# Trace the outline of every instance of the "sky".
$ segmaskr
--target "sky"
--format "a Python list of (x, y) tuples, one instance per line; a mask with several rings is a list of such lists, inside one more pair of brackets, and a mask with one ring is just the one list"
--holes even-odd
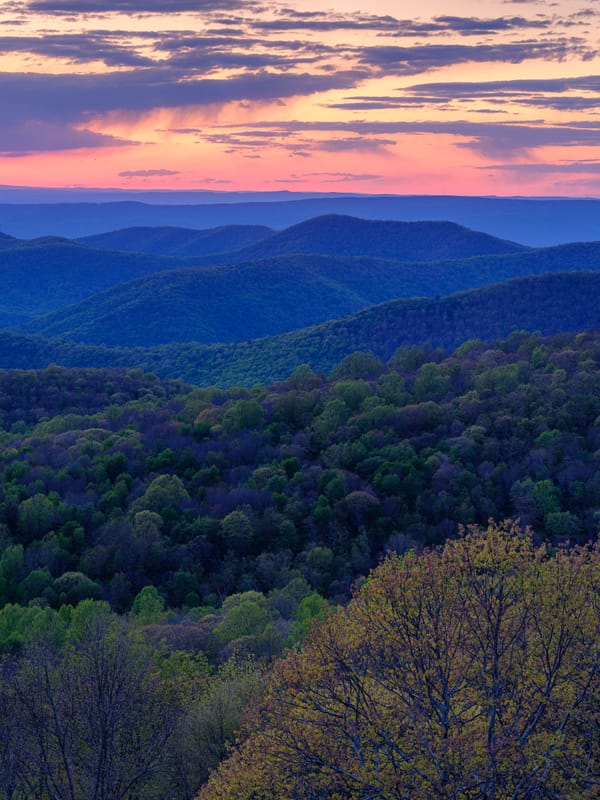
[(175, 190), (276, 191), (545, 196), (600, 196), (600, 0), (351, 0), (296, 0), (292, 3), (255, 0), (0, 0), (0, 185), (9, 186), (80, 187)]

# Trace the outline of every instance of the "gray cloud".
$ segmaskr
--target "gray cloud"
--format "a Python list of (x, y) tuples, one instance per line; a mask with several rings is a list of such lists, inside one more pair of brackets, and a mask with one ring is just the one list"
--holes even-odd
[(600, 106), (600, 76), (586, 76), (569, 78), (517, 80), (510, 81), (425, 83), (413, 85), (404, 90), (408, 95), (401, 98), (387, 98), (391, 108), (396, 103), (410, 103), (412, 98), (415, 104), (429, 104), (459, 102), (479, 102), (483, 100), (491, 104), (500, 105), (507, 103), (539, 108), (549, 108), (567, 111), (594, 109)]
[(551, 23), (549, 19), (527, 19), (521, 16), (492, 18), (488, 19), (445, 15), (436, 17), (431, 21), (423, 22), (413, 19), (399, 19), (389, 15), (377, 15), (361, 13), (346, 15), (337, 15), (321, 12), (300, 12), (287, 9), (274, 19), (256, 21), (253, 26), (258, 29), (273, 31), (302, 30), (321, 32), (340, 30), (368, 30), (396, 37), (401, 37), (437, 35), (451, 32), (463, 35), (472, 35), (493, 34), (510, 30), (541, 29), (550, 27)]
[(387, 176), (380, 174), (361, 173), (343, 172), (314, 172), (310, 173), (304, 173), (303, 177), (322, 177), (339, 182), (373, 180), (380, 180), (385, 178)]
[(413, 96), (394, 97), (378, 96), (361, 96), (353, 97), (338, 103), (330, 103), (326, 107), (337, 109), (359, 111), (400, 109), (406, 108), (423, 107), (430, 105), (448, 105), (449, 101), (446, 97), (438, 97), (430, 95), (415, 95)]
[(540, 121), (519, 124), (500, 122), (475, 122), (463, 120), (404, 122), (371, 122), (362, 120), (353, 122), (322, 122), (308, 123), (297, 121), (257, 124), (253, 127), (258, 130), (272, 129), (275, 137), (278, 131), (285, 130), (299, 134), (331, 132), (369, 136), (413, 134), (436, 134), (460, 137), (468, 141), (458, 142), (455, 146), (472, 150), (489, 157), (514, 157), (544, 146), (557, 146), (568, 147), (581, 146), (600, 147), (600, 123), (589, 122), (554, 125), (544, 124)]
[(96, 148), (116, 146), (124, 144), (122, 140), (109, 136), (85, 130), (78, 130), (67, 124), (34, 120), (14, 125), (4, 125), (0, 127), (0, 153), (11, 156), (26, 155), (36, 152), (60, 151), (84, 148)]
[(275, 182), (282, 183), (298, 183), (303, 182), (308, 178), (317, 178), (322, 179), (326, 183), (345, 183), (359, 181), (372, 181), (383, 180), (386, 176), (379, 174), (360, 173), (344, 172), (308, 172), (299, 174), (292, 173), (289, 177), (279, 179)]
[[(237, 103), (244, 107), (264, 103), (280, 103), (293, 96), (309, 96), (333, 90), (354, 90), (357, 94), (328, 107), (350, 112), (373, 112), (390, 109), (438, 107), (451, 108), (477, 100), (479, 113), (503, 113), (502, 105), (510, 101), (535, 108), (594, 109), (600, 104), (600, 78), (596, 76), (558, 81), (498, 81), (491, 83), (421, 83), (399, 91), (393, 97), (369, 96), (360, 86), (373, 78), (414, 75), (458, 64), (493, 62), (498, 64), (590, 58), (596, 51), (582, 38), (556, 36), (557, 25), (565, 23), (543, 13), (530, 19), (520, 13), (491, 18), (440, 15), (430, 20), (410, 20), (364, 12), (349, 14), (263, 6), (250, 0), (11, 0), (6, 8), (26, 10), (28, 15), (47, 14), (91, 15), (118, 12), (137, 15), (197, 12), (206, 16), (197, 30), (119, 31), (104, 30), (0, 37), (0, 53), (22, 52), (84, 64), (101, 60), (112, 71), (94, 74), (83, 70), (69, 74), (0, 73), (3, 122), (2, 140), (6, 152), (19, 153), (37, 149), (104, 146), (124, 143), (84, 129), (94, 120), (119, 112), (136, 117), (158, 108), (177, 109)], [(378, 128), (365, 121), (321, 127), (254, 127), (244, 132), (200, 131), (192, 124), (176, 130), (255, 156), (259, 149), (276, 146), (305, 158), (317, 151), (387, 151), (401, 134), (414, 133), (452, 134), (464, 138), (460, 145), (488, 155), (527, 152), (549, 139), (558, 144), (590, 144), (598, 129), (458, 120), (442, 122), (381, 123)], [(533, 29), (543, 32), (538, 38), (508, 41), (521, 31), (531, 37)], [(342, 32), (371, 31), (368, 37), (343, 39)], [(418, 45), (397, 46), (402, 36), (419, 37)], [(335, 44), (318, 32), (341, 31)], [(309, 137), (308, 131), (324, 133), (329, 129), (335, 137)], [(49, 146), (39, 133), (46, 126)], [(225, 79), (217, 73), (224, 69), (231, 75)], [(58, 131), (64, 132), (63, 144), (59, 143)]]
[(526, 79), (506, 81), (472, 82), (419, 83), (408, 87), (408, 91), (420, 93), (424, 92), (448, 99), (459, 97), (477, 98), (498, 96), (499, 93), (506, 93), (508, 97), (519, 94), (542, 93), (561, 93), (571, 91), (589, 91), (600, 92), (600, 76), (595, 75), (580, 77), (571, 77), (547, 79)]
[(157, 108), (180, 108), (245, 101), (256, 102), (277, 102), (279, 98), (297, 95), (307, 95), (333, 88), (350, 88), (363, 78), (363, 73), (336, 73), (321, 75), (299, 74), (274, 74), (261, 71), (228, 79), (174, 79), (174, 70), (154, 68), (96, 74), (42, 74), (0, 73), (0, 96), (3, 102), (3, 123), (0, 135), (0, 152), (13, 153), (122, 145), (128, 142), (82, 129), (94, 119), (113, 112), (142, 114)]
[(528, 60), (542, 59), (546, 61), (562, 61), (569, 55), (577, 55), (583, 58), (590, 58), (594, 53), (582, 39), (558, 39), (547, 41), (528, 41), (511, 43), (470, 45), (452, 44), (430, 44), (410, 47), (388, 46), (370, 46), (363, 49), (358, 61), (377, 69), (385, 75), (415, 75), (435, 68), (464, 63), (481, 63), (486, 62), (519, 63)]
[(361, 151), (366, 152), (376, 152), (384, 150), (386, 147), (396, 145), (395, 139), (381, 139), (361, 137), (351, 137), (349, 138), (338, 138), (321, 141), (316, 141), (312, 143), (312, 150), (331, 152)]
[[(186, 31), (161, 34), (149, 32), (107, 31), (100, 30), (65, 34), (47, 33), (43, 36), (0, 36), (0, 53), (19, 52), (32, 53), (43, 57), (60, 58), (79, 63), (101, 61), (110, 66), (147, 67), (167, 67), (174, 71), (173, 79), (177, 79), (176, 69), (205, 74), (213, 70), (236, 69), (252, 71), (268, 68), (287, 70), (297, 69), (300, 64), (313, 63), (333, 53), (338, 53), (338, 49), (319, 44), (313, 46), (303, 41), (272, 41), (247, 36), (193, 35)], [(131, 44), (137, 39), (154, 50), (154, 57), (139, 51), (139, 44)]]
[(228, 179), (221, 179), (210, 177), (205, 177), (195, 181), (195, 183), (200, 184), (211, 184), (216, 185), (231, 184), (232, 181)]
[[(381, 96), (355, 95), (327, 107), (358, 111), (394, 109), (445, 105), (449, 107), (453, 103), (477, 103), (480, 107), (482, 99), (494, 107), (508, 103), (537, 108), (549, 108), (567, 111), (594, 109), (600, 107), (600, 75), (570, 78), (516, 80), (510, 81), (421, 83), (404, 88), (400, 96)], [(479, 107), (475, 110), (486, 113), (501, 113), (500, 109), (483, 109)]]
[(582, 190), (582, 189), (591, 194), (597, 195), (600, 191), (600, 178), (590, 178), (588, 179), (564, 180), (554, 182), (554, 187), (558, 189), (570, 191), (577, 190)]
[(181, 174), (179, 170), (161, 169), (142, 169), (138, 170), (126, 170), (118, 173), (119, 177), (144, 177), (167, 176), (172, 176)]
[(456, 32), (465, 35), (476, 35), (532, 28), (548, 28), (553, 23), (548, 19), (528, 19), (521, 17), (503, 17), (488, 19), (484, 19), (473, 17), (448, 16), (436, 16), (435, 21), (442, 30)]
[(395, 139), (374, 138), (366, 135), (340, 136), (333, 138), (322, 138), (312, 139), (305, 137), (297, 138), (297, 131), (276, 127), (263, 130), (254, 128), (247, 131), (209, 133), (201, 137), (201, 141), (224, 146), (228, 148), (226, 152), (234, 153), (239, 151), (263, 149), (266, 145), (270, 149), (282, 149), (290, 151), (292, 155), (308, 159), (314, 152), (385, 152), (387, 148), (396, 144)]
[(3, 122), (29, 119), (34, 112), (36, 119), (53, 120), (74, 119), (78, 122), (113, 111), (144, 112), (157, 108), (174, 108), (244, 100), (255, 101), (267, 101), (279, 98), (353, 87), (366, 76), (364, 71), (350, 71), (318, 75), (301, 73), (278, 74), (259, 71), (226, 79), (187, 78), (171, 69), (158, 67), (145, 69), (97, 74), (54, 75), (27, 73), (0, 73), (0, 95), (3, 101)]
[(307, 30), (322, 32), (341, 30), (365, 30), (394, 32), (404, 24), (415, 25), (406, 21), (400, 21), (391, 16), (368, 15), (359, 13), (351, 15), (335, 15), (330, 13), (314, 12), (300, 12), (286, 9), (281, 16), (274, 19), (254, 21), (254, 25), (256, 29), (272, 31)]
[(238, 51), (222, 48), (200, 47), (196, 49), (175, 53), (169, 60), (169, 66), (175, 69), (189, 69), (195, 73), (200, 72), (205, 73), (218, 70), (242, 70), (253, 71), (266, 69), (293, 70), (302, 65), (314, 63), (320, 59), (316, 54), (304, 56), (296, 54)]
[(53, 14), (66, 14), (70, 15), (96, 13), (130, 13), (140, 14), (144, 13), (163, 14), (182, 12), (192, 12), (241, 8), (248, 4), (248, 0), (30, 0), (23, 4), (30, 12)]
[[(254, 72), (266, 69), (296, 73), (303, 64), (319, 64), (327, 69), (332, 56), (345, 58), (347, 63), (358, 62), (364, 70), (375, 70), (382, 75), (412, 75), (455, 64), (473, 62), (507, 62), (518, 63), (530, 59), (563, 60), (568, 54), (586, 58), (593, 53), (581, 38), (555, 39), (546, 41), (467, 45), (463, 44), (432, 44), (402, 47), (391, 45), (375, 45), (363, 48), (297, 40), (282, 41), (248, 34), (229, 36), (209, 34), (195, 35), (185, 31), (162, 34), (148, 32), (106, 31), (88, 31), (84, 33), (48, 33), (43, 36), (0, 36), (0, 52), (30, 52), (45, 57), (57, 57), (80, 63), (102, 61), (109, 66), (123, 66), (172, 70), (171, 81), (224, 69)], [(151, 55), (130, 42), (138, 38), (151, 46), (157, 54), (168, 54), (167, 60)], [(140, 75), (152, 74), (148, 70)]]
[(539, 174), (559, 173), (580, 174), (600, 174), (600, 161), (585, 161), (550, 163), (538, 162), (524, 163), (492, 164), (476, 168), (488, 171), (492, 170), (532, 175)]
[(101, 61), (110, 66), (148, 66), (152, 64), (152, 60), (147, 57), (137, 54), (134, 49), (118, 42), (118, 34), (107, 35), (103, 33), (88, 32), (84, 34), (46, 34), (42, 37), (24, 36), (10, 36), (0, 37), (0, 52), (4, 53), (17, 52), (27, 52), (47, 57), (66, 59), (74, 62), (87, 63), (94, 61)]

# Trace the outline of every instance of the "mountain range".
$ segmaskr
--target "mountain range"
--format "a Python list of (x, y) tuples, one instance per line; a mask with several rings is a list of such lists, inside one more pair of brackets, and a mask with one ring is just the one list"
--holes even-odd
[(177, 377), (203, 384), (246, 384), (283, 378), (303, 362), (318, 370), (328, 370), (353, 350), (365, 350), (387, 359), (400, 345), (425, 343), (450, 349), (473, 337), (490, 341), (518, 329), (535, 329), (547, 334), (599, 326), (600, 242), (575, 243), (548, 248), (532, 248), (476, 232), (448, 222), (395, 222), (326, 215), (280, 231), (246, 226), (203, 230), (171, 228), (124, 229), (74, 242), (57, 236), (23, 241), (5, 234), (0, 236), (0, 269), (4, 290), (0, 306), (0, 320), (7, 331), (0, 338), (0, 365), (36, 368), (54, 362), (67, 365), (140, 367), (162, 376)]
[[(328, 231), (335, 225), (337, 239), (347, 239), (345, 251), (353, 255), (367, 254), (371, 257), (379, 255), (383, 249), (399, 258), (406, 258), (406, 253), (415, 251), (414, 241), (422, 228), (421, 224), (386, 223), (385, 249), (376, 241), (383, 223), (371, 222), (363, 223), (358, 237), (353, 231), (355, 220), (348, 218), (323, 218), (276, 234), (266, 228), (235, 226), (213, 230), (193, 231), (186, 229), (127, 230), (108, 233), (85, 243), (54, 236), (23, 240), (6, 235), (0, 236), (0, 276), (4, 290), (0, 302), (0, 324), (7, 326), (18, 325), (28, 319), (59, 310), (118, 284), (155, 273), (176, 268), (249, 261), (248, 248), (240, 248), (241, 242), (262, 239), (261, 258), (279, 254), (286, 239), (295, 244), (284, 252), (317, 253), (327, 245)], [(511, 245), (457, 226), (436, 224), (425, 225), (422, 235), (432, 235), (439, 227), (438, 244), (431, 244), (431, 257), (437, 257), (449, 247), (440, 240), (446, 237), (452, 240), (451, 250), (456, 255), (469, 255), (474, 252), (489, 253), (521, 250), (520, 245)], [(330, 307), (336, 313), (345, 313), (367, 304), (369, 300), (352, 305)], [(300, 320), (298, 324), (309, 324), (331, 316), (327, 313)], [(231, 287), (231, 305), (237, 306), (235, 282)], [(220, 257), (214, 253), (229, 247), (230, 254)], [(121, 250), (106, 249), (110, 241)], [(421, 256), (427, 256), (427, 248), (422, 248)], [(392, 294), (376, 299), (388, 299)]]
[[(267, 193), (249, 194), (221, 193), (195, 195), (191, 193), (115, 194), (99, 192), (92, 195), (73, 192), (66, 195), (54, 195), (60, 202), (48, 202), (49, 195), (43, 195), (44, 202), (30, 202), (37, 195), (23, 194), (29, 202), (5, 202), (0, 205), (0, 230), (15, 236), (29, 238), (52, 234), (75, 238), (135, 226), (173, 226), (204, 229), (227, 225), (261, 225), (281, 229), (311, 218), (328, 214), (350, 215), (367, 219), (417, 221), (424, 220), (451, 221), (491, 235), (533, 246), (548, 246), (562, 243), (600, 239), (600, 200), (589, 198), (521, 198), (440, 196), (338, 195), (307, 196), (293, 193), (271, 195)], [(73, 202), (64, 202), (65, 197), (73, 198)]]
[[(298, 329), (347, 315), (375, 304), (402, 297), (438, 297), (522, 276), (597, 268), (600, 263), (600, 243), (573, 244), (536, 250), (496, 239), (447, 223), (407, 223), (368, 221), (328, 215), (267, 236), (257, 244), (221, 256), (222, 266), (188, 267), (199, 259), (92, 250), (59, 239), (48, 242), (49, 254), (45, 258), (39, 243), (31, 245), (37, 262), (36, 283), (40, 291), (36, 302), (32, 285), (10, 264), (6, 281), (9, 292), (5, 295), (13, 310), (35, 309), (39, 316), (26, 320), (14, 320), (12, 326), (28, 333), (114, 347), (137, 347), (189, 341), (210, 343), (242, 341)], [(190, 241), (190, 232), (160, 229), (147, 239), (149, 249), (168, 238), (171, 253)], [(121, 238), (138, 247), (144, 243), (139, 232), (122, 231)], [(425, 261), (385, 260), (389, 256), (437, 259)], [(2, 263), (14, 250), (0, 251), (0, 274)], [(199, 240), (211, 240), (209, 233), (200, 232)], [(452, 260), (441, 260), (442, 253), (452, 254)], [(78, 256), (83, 261), (80, 267), (73, 266)], [(47, 309), (51, 297), (55, 309)], [(42, 277), (40, 262), (47, 268)], [(81, 301), (82, 292), (91, 293)], [(348, 255), (332, 255), (338, 250)]]
[(158, 255), (188, 257), (207, 256), (244, 248), (267, 238), (275, 233), (270, 227), (255, 225), (227, 225), (205, 230), (199, 230), (175, 227), (134, 227), (83, 237), (77, 240), (81, 244), (92, 248), (147, 253)]

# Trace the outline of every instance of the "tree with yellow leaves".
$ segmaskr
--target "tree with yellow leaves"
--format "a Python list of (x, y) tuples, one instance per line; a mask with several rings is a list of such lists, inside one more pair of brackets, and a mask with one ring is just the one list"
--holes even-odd
[(490, 524), (485, 531), (470, 529), (440, 549), (389, 557), (373, 572), (349, 606), (315, 627), (302, 650), (294, 650), (276, 665), (267, 695), (250, 716), (244, 742), (201, 791), (198, 800), (266, 800), (274, 797), (291, 800), (527, 800), (535, 798), (590, 800), (600, 794), (600, 545), (551, 550), (535, 546), (531, 533), (511, 524)]

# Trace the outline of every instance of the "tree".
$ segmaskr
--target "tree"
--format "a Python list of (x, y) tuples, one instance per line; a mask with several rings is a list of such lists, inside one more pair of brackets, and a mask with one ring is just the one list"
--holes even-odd
[(199, 786), (207, 780), (209, 772), (215, 769), (224, 758), (235, 738), (246, 705), (263, 684), (265, 668), (259, 661), (232, 658), (215, 673), (206, 677), (203, 685), (197, 688), (192, 696), (194, 700), (171, 746), (172, 752), (168, 769), (164, 778), (164, 791), (157, 796), (172, 798), (192, 798)]
[[(13, 800), (17, 795), (19, 781), (20, 763), (25, 752), (22, 726), (19, 719), (14, 693), (10, 682), (3, 680), (0, 684), (0, 793), (5, 800)], [(8, 665), (4, 663), (4, 669), (9, 669)]]
[(136, 623), (144, 625), (160, 622), (164, 615), (164, 601), (155, 586), (144, 586), (136, 596), (133, 601), (132, 610)]
[(263, 703), (249, 718), (249, 739), (200, 793), (199, 799), (262, 800), (274, 796), (296, 800), (323, 798), (417, 800), (432, 798), (459, 800), (531, 800), (535, 798), (567, 797), (590, 800), (600, 792), (600, 666), (600, 545), (561, 549), (551, 554), (545, 547), (535, 548), (530, 534), (510, 525), (490, 525), (486, 531), (471, 530), (442, 549), (389, 557), (369, 578), (348, 608), (327, 619), (310, 635), (304, 650), (295, 650), (277, 665)]
[(111, 616), (106, 604), (86, 601), (75, 610), (70, 630), (70, 642), (59, 649), (47, 640), (32, 645), (23, 659), (13, 680), (17, 710), (25, 743), (18, 753), (23, 763), (21, 778), (25, 796), (71, 800), (122, 800), (144, 786), (162, 766), (166, 758), (168, 744), (174, 733), (181, 710), (177, 689), (158, 675), (151, 649), (125, 631), (124, 624)]

